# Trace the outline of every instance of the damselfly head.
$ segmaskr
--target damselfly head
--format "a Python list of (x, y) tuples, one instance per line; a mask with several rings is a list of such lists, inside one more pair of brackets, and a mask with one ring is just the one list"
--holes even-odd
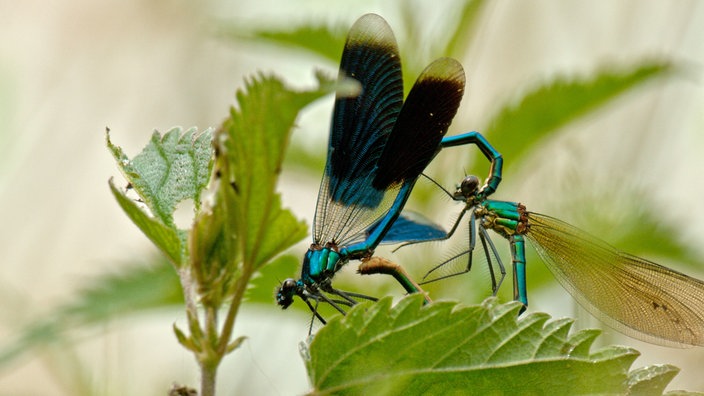
[(294, 295), (298, 294), (299, 284), (295, 279), (289, 278), (282, 282), (281, 286), (277, 289), (276, 296), (276, 301), (278, 305), (285, 309), (293, 303), (293, 299)]
[(453, 196), (455, 198), (463, 198), (468, 199), (473, 196), (478, 192), (480, 182), (478, 177), (474, 175), (469, 175), (464, 178), (458, 186)]

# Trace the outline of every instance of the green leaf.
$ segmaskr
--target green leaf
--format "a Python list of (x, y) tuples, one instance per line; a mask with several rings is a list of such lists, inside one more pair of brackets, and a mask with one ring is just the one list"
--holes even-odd
[[(220, 307), (233, 285), (242, 275), (239, 267), (234, 264), (239, 263), (240, 259), (236, 252), (232, 234), (227, 232), (224, 226), (230, 207), (231, 200), (226, 198), (232, 193), (229, 188), (220, 185), (218, 195), (225, 202), (215, 204), (212, 208), (206, 207), (198, 213), (189, 234), (189, 256), (190, 267), (197, 280), (200, 303), (208, 307)], [(189, 283), (188, 279), (183, 283)]]
[(230, 343), (227, 347), (227, 353), (230, 353), (240, 347), (241, 345), (247, 338), (246, 336), (240, 336)]
[(126, 196), (126, 194), (115, 186), (111, 177), (109, 181), (110, 188), (114, 196), (123, 210), (132, 221), (168, 258), (177, 267), (181, 266), (185, 258), (184, 245), (183, 241), (187, 238), (185, 231), (180, 230), (173, 226), (168, 226), (159, 221), (157, 218), (152, 217), (141, 208), (136, 201)]
[(256, 269), (305, 236), (307, 231), (305, 223), (296, 219), (291, 212), (282, 208), (280, 196), (276, 191), (276, 185), (292, 128), (301, 109), (332, 90), (332, 81), (319, 75), (319, 88), (307, 91), (298, 91), (287, 88), (278, 78), (261, 75), (247, 82), (245, 89), (237, 92), (238, 108), (232, 108), (230, 117), (219, 130), (216, 139), (219, 154), (218, 167), (228, 191), (221, 195), (218, 204), (226, 206), (222, 209), (227, 218), (224, 225), (226, 235), (231, 235), (236, 245), (234, 252), (245, 263)]
[(630, 394), (635, 395), (647, 396), (652, 395), (662, 395), (667, 386), (675, 376), (679, 373), (680, 369), (674, 366), (665, 364), (666, 365), (655, 365), (637, 369), (632, 372), (629, 377), (629, 384)]
[(609, 66), (597, 71), (590, 78), (560, 77), (542, 84), (530, 91), (517, 101), (513, 100), (499, 111), (489, 122), (485, 133), (492, 143), (502, 154), (507, 164), (518, 166), (521, 157), (532, 151), (537, 143), (565, 125), (596, 110), (623, 93), (635, 89), (656, 78), (668, 75), (675, 69), (669, 62), (639, 62), (635, 67), (620, 72)]
[(193, 339), (185, 334), (180, 328), (173, 324), (172, 328), (177, 339), (179, 343), (187, 349), (198, 354), (200, 351), (193, 341)]
[(599, 332), (591, 330), (568, 335), (572, 322), (568, 320), (548, 321), (549, 315), (541, 313), (517, 316), (520, 304), (495, 305), (493, 298), (479, 306), (463, 306), (453, 302), (439, 302), (426, 306), (422, 306), (422, 296), (414, 295), (403, 299), (392, 308), (390, 297), (373, 304), (358, 304), (343, 317), (333, 318), (315, 337), (310, 345), (307, 366), (315, 394), (463, 394), (469, 392), (476, 394), (624, 394), (631, 388), (648, 389), (651, 385), (659, 389), (667, 382), (669, 373), (660, 373), (657, 382), (639, 371), (629, 374), (628, 370), (639, 353), (629, 348), (614, 346), (591, 353), (589, 348)]
[(118, 273), (104, 275), (94, 280), (74, 297), (72, 301), (57, 307), (52, 315), (42, 318), (20, 330), (16, 338), (0, 346), (0, 365), (5, 365), (13, 361), (29, 349), (61, 341), (70, 334), (75, 334), (76, 328), (85, 328), (103, 323), (109, 319), (171, 306), (183, 305), (183, 297), (178, 279), (172, 267), (167, 261), (162, 259), (151, 265), (135, 265)]
[(239, 32), (235, 29), (229, 29), (228, 34), (232, 37), (240, 39), (257, 39), (267, 41), (273, 44), (308, 51), (327, 59), (336, 64), (339, 62), (339, 58), (344, 44), (347, 31), (349, 27), (341, 24), (331, 27), (321, 24), (309, 23), (290, 30), (277, 30), (273, 29), (265, 30), (260, 30), (249, 33), (243, 33)]
[(211, 130), (207, 130), (199, 134), (194, 127), (184, 132), (179, 128), (173, 128), (162, 137), (157, 130), (153, 133), (150, 143), (131, 161), (119, 147), (113, 145), (107, 133), (107, 145), (113, 154), (122, 173), (155, 217), (167, 226), (174, 226), (173, 213), (178, 203), (191, 198), (198, 210), (200, 203), (200, 193), (207, 185), (212, 164)]
[(291, 145), (285, 159), (284, 166), (287, 169), (304, 174), (315, 174), (320, 173), (320, 170), (324, 168), (328, 154), (324, 151), (312, 152), (299, 141), (299, 142), (294, 141)]
[(207, 130), (198, 135), (193, 127), (183, 134), (180, 128), (173, 128), (162, 137), (155, 130), (149, 144), (131, 161), (120, 147), (113, 145), (110, 139), (109, 130), (106, 134), (107, 145), (115, 158), (121, 171), (148, 211), (121, 191), (110, 180), (110, 188), (118, 202), (128, 216), (145, 234), (179, 268), (186, 259), (186, 232), (177, 228), (173, 219), (173, 213), (177, 205), (184, 200), (192, 200), (196, 209), (200, 208), (200, 195), (208, 182), (212, 166), (213, 150), (211, 144), (211, 131)]
[[(399, 4), (401, 19), (401, 25), (395, 27), (394, 31), (402, 31), (401, 37), (406, 41), (400, 44), (402, 48), (409, 48), (413, 51), (403, 51), (404, 70), (408, 69), (409, 73), (404, 73), (404, 80), (410, 85), (411, 77), (415, 77), (422, 71), (430, 60), (446, 56), (451, 56), (462, 60), (471, 49), (470, 42), (478, 25), (481, 21), (482, 12), (486, 4), (486, 0), (466, 0), (454, 6), (452, 15), (446, 15), (441, 32), (431, 37), (427, 35), (422, 27), (427, 24), (427, 16), (418, 12), (415, 2), (403, 2)], [(420, 49), (428, 49), (429, 53), (423, 53)]]
[(184, 301), (179, 279), (171, 266), (164, 260), (158, 259), (149, 264), (133, 265), (127, 268), (123, 266), (120, 272), (103, 275), (92, 282), (79, 292), (74, 303), (58, 309), (62, 314), (71, 316), (87, 324), (98, 323), (108, 318), (170, 306), (182, 306)]
[(454, 31), (450, 34), (440, 55), (443, 56), (452, 56), (463, 60), (470, 50), (470, 42), (478, 25), (481, 21), (482, 14), (487, 2), (484, 0), (469, 0), (464, 3), (462, 7), (458, 12), (460, 16)]

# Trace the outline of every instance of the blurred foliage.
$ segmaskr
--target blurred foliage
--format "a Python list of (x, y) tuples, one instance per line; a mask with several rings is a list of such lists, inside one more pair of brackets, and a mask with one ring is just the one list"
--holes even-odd
[(50, 344), (68, 342), (75, 334), (76, 329), (93, 327), (124, 316), (140, 312), (171, 307), (175, 308), (183, 306), (183, 297), (177, 275), (168, 261), (163, 257), (157, 257), (148, 263), (134, 263), (130, 265), (121, 265), (121, 270), (116, 273), (106, 274), (90, 282), (78, 292), (73, 300), (57, 307), (51, 315), (44, 317), (27, 326), (19, 332), (19, 337), (4, 345), (0, 353), (0, 367), (9, 364), (28, 349)]
[[(219, 133), (229, 130), (231, 134), (227, 149), (219, 169), (227, 180), (216, 199), (222, 204), (212, 209), (228, 220), (213, 220), (212, 213), (204, 213), (197, 218), (195, 239), (188, 239), (185, 231), (176, 229), (168, 220), (173, 203), (190, 197), (198, 208), (203, 182), (203, 167), (188, 168), (197, 179), (191, 190), (177, 190), (168, 203), (149, 193), (150, 176), (161, 178), (168, 174), (143, 174), (144, 170), (122, 168), (143, 202), (136, 202), (111, 183), (112, 192), (130, 217), (178, 268), (191, 260), (190, 250), (200, 255), (199, 263), (219, 263), (218, 267), (198, 266), (198, 283), (216, 282), (218, 288), (209, 289), (208, 300), (219, 303), (231, 296), (243, 271), (253, 278), (246, 285), (245, 300), (275, 309), (272, 289), (284, 278), (294, 276), (300, 264), (297, 256), (275, 256), (305, 234), (305, 228), (291, 213), (283, 214), (285, 226), (271, 227), (271, 217), (255, 219), (248, 216), (252, 213), (261, 213), (262, 200), (238, 201), (237, 191), (258, 192), (260, 185), (246, 185), (247, 176), (236, 173), (252, 163), (262, 172), (254, 178), (262, 183), (262, 194), (272, 193), (288, 141), (288, 135), (300, 109), (331, 89), (321, 78), (321, 86), (293, 101), (288, 97), (271, 103), (242, 92), (237, 95), (241, 112), (251, 112), (252, 118), (246, 120), (235, 108)], [(517, 97), (504, 98), (485, 120), (477, 120), (478, 124), (488, 126), (483, 132), (504, 156), (507, 169), (519, 169), (529, 164), (529, 159), (539, 156), (546, 142), (557, 138), (565, 132), (565, 127), (589, 115), (614, 105), (614, 99), (640, 89), (656, 79), (673, 76), (676, 69), (668, 59), (655, 59), (646, 54), (626, 65), (602, 64), (586, 75), (566, 71), (542, 81)], [(66, 341), (67, 329), (89, 328), (116, 318), (180, 304), (183, 300), (179, 278), (166, 260), (159, 259), (148, 265), (125, 266), (119, 273), (106, 275), (89, 283), (72, 301), (58, 305), (51, 317), (39, 319), (20, 329), (17, 336), (0, 347), (0, 365), (8, 365), (30, 348)], [(486, 20), (486, 1), (465, 1), (443, 27), (444, 31), (436, 37), (419, 37), (417, 28), (421, 18), (409, 2), (401, 2), (401, 25), (394, 28), (405, 33), (406, 40), (401, 44), (406, 89), (425, 66), (428, 57), (451, 56), (463, 60), (475, 44), (473, 32)], [(257, 45), (265, 43), (303, 53), (316, 54), (333, 66), (337, 65), (348, 26), (311, 21), (307, 24), (284, 29), (266, 28), (244, 31), (227, 24), (221, 31), (228, 39), (249, 41)], [(673, 226), (665, 225), (638, 192), (627, 186), (619, 186), (619, 193), (631, 200), (628, 207), (644, 208), (619, 226), (628, 231), (610, 242), (633, 253), (667, 257), (684, 262), (691, 262), (691, 250), (680, 242)], [(172, 164), (196, 155), (197, 144), (183, 152), (179, 147), (193, 143), (193, 132), (170, 131), (162, 140), (153, 140), (148, 163), (169, 158), (165, 164)], [(471, 300), (488, 293), (489, 288), (485, 274), (459, 277), (427, 288), (432, 292)], [(284, 164), (317, 175), (321, 174), (326, 152), (311, 153), (293, 144)], [(404, 263), (420, 272), (449, 254), (431, 243), (427, 249), (416, 249), (406, 257), (413, 257), (415, 262)], [(447, 198), (429, 183), (418, 183), (412, 199), (427, 209), (448, 204)], [(248, 83), (248, 89), (266, 96), (292, 92), (276, 79), (257, 78)], [(538, 265), (529, 265), (530, 288), (534, 291), (542, 285), (555, 283), (548, 271)], [(271, 152), (270, 162), (257, 162), (257, 156), (241, 158), (234, 154), (260, 153), (251, 149), (251, 143)], [(591, 207), (597, 213), (610, 196), (590, 197), (587, 204), (575, 199), (577, 207)], [(271, 128), (286, 131), (278, 140), (245, 141), (240, 139), (256, 139)], [(172, 138), (173, 157), (162, 157), (160, 142)], [(476, 159), (467, 169), (483, 175), (489, 167)], [(615, 225), (608, 216), (602, 216), (591, 225), (598, 229)], [(272, 194), (264, 202), (280, 211), (279, 194)], [(178, 339), (197, 351), (196, 344), (181, 331)], [(340, 278), (341, 288), (356, 290), (349, 277)], [(254, 126), (263, 130), (240, 135), (234, 133)], [(376, 294), (383, 295), (394, 286), (381, 284)], [(117, 159), (124, 159), (118, 147), (109, 145)], [(503, 287), (500, 297), (510, 299), (510, 287)], [(253, 266), (250, 272), (240, 265), (247, 260)], [(260, 233), (268, 229), (276, 234), (262, 238)], [(528, 258), (530, 264), (540, 261), (533, 253)], [(505, 178), (503, 186), (521, 182)], [(235, 248), (227, 235), (237, 235)], [(244, 209), (239, 213), (226, 213), (234, 207)], [(283, 114), (285, 119), (270, 119), (273, 114)], [(418, 48), (427, 49), (427, 53), (415, 53)], [(269, 84), (259, 92), (260, 83)], [(293, 304), (300, 308), (308, 310), (303, 304)], [(457, 166), (457, 181), (462, 177)]]
[(488, 128), (484, 133), (496, 147), (499, 147), (507, 168), (520, 167), (525, 156), (539, 150), (538, 145), (544, 139), (549, 138), (563, 126), (576, 121), (608, 104), (617, 97), (655, 79), (670, 76), (674, 69), (669, 62), (657, 60), (643, 60), (630, 67), (624, 67), (620, 70), (613, 66), (602, 66), (587, 77), (573, 76), (557, 76), (553, 80), (542, 83), (527, 92), (514, 104), (508, 103), (498, 109), (495, 115), (487, 122)]

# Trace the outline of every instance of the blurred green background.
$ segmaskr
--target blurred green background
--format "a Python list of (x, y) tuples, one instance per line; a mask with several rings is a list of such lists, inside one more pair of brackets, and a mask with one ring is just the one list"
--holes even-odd
[[(342, 38), (353, 21), (366, 12), (377, 12), (390, 23), (400, 44), (407, 90), (419, 71), (436, 56), (452, 55), (461, 59), (467, 74), (467, 93), (449, 134), (481, 130), (505, 157), (505, 179), (494, 198), (521, 201), (530, 209), (564, 219), (623, 249), (699, 277), (704, 277), (704, 214), (696, 208), (704, 189), (704, 112), (703, 67), (704, 7), (698, 1), (493, 1), (482, 3), (458, 30), (465, 2), (391, 1), (146, 1), (132, 0), (96, 2), (68, 0), (59, 3), (0, 1), (0, 205), (0, 341), (0, 395), (162, 395), (172, 382), (197, 384), (195, 359), (177, 344), (170, 325), (186, 323), (171, 278), (149, 242), (119, 209), (106, 186), (108, 177), (119, 174), (104, 144), (104, 127), (133, 156), (147, 141), (153, 128), (165, 131), (174, 125), (206, 127), (220, 125), (245, 77), (261, 71), (277, 73), (294, 86), (312, 85), (316, 68), (335, 76)], [(297, 344), (307, 335), (309, 316), (302, 311), (282, 312), (273, 303), (274, 284), (263, 285), (244, 310), (235, 332), (250, 338), (224, 362), (217, 382), (221, 394), (300, 394), (309, 389)], [(332, 101), (331, 96), (306, 109), (295, 132), (280, 185), (285, 205), (311, 223), (325, 154)], [(698, 375), (704, 356), (701, 349), (680, 350), (649, 346), (606, 330), (607, 341), (632, 345), (644, 354), (635, 364), (672, 363), (684, 369), (669, 389), (704, 390), (704, 380)], [(579, 310), (534, 255), (529, 256), (530, 310), (578, 317), (578, 327), (597, 325)], [(475, 149), (451, 149), (442, 153), (427, 172), (449, 189), (467, 173), (486, 175), (484, 160)], [(402, 264), (415, 276), (462, 249), (463, 239), (377, 252)], [(489, 294), (488, 273), (478, 261), (470, 274), (427, 287), (434, 296), (477, 302)], [(448, 226), (460, 209), (429, 183), (421, 181), (408, 206)], [(375, 295), (401, 292), (391, 281), (356, 276), (353, 262), (335, 280)], [(285, 34), (303, 26), (319, 26), (311, 37)], [(290, 253), (300, 258), (309, 243), (307, 238)], [(188, 226), (192, 212), (183, 208), (180, 225)], [(505, 302), (512, 297), (508, 280), (500, 295)], [(326, 42), (323, 26), (337, 33)]]

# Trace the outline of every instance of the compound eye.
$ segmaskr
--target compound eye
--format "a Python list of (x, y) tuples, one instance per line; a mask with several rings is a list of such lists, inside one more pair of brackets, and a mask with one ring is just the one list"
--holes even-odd
[(475, 194), (478, 190), (479, 186), (479, 178), (473, 175), (469, 175), (464, 178), (461, 183), (460, 188), (461, 193), (464, 197), (468, 197)]
[(288, 278), (290, 279), (286, 279), (282, 284), (282, 289), (289, 290), (289, 289), (292, 290), (296, 288), (297, 283), (294, 279)]
[(293, 303), (293, 296), (295, 295), (297, 287), (297, 282), (293, 279), (288, 278), (284, 281), (278, 289), (276, 293), (276, 301), (278, 305), (285, 309)]

